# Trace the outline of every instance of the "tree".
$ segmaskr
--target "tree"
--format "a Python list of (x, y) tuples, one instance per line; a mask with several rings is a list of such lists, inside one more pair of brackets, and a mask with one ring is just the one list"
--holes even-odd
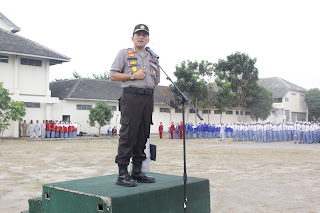
[[(207, 82), (204, 80), (205, 76), (211, 75), (213, 70), (213, 64), (207, 61), (201, 61), (199, 64), (197, 61), (193, 62), (188, 60), (187, 62), (185, 61), (181, 62), (180, 66), (177, 65), (174, 74), (176, 76), (177, 80), (175, 83), (180, 89), (183, 93), (184, 92), (196, 109), (198, 108), (198, 102), (200, 106), (206, 101), (208, 94)], [(177, 103), (180, 97), (180, 95), (176, 89), (176, 88), (171, 85), (169, 86), (174, 94), (175, 99), (175, 103)], [(188, 112), (189, 107), (187, 106), (186, 108)], [(189, 115), (187, 112), (187, 116)]]
[(308, 90), (305, 96), (305, 100), (308, 108), (309, 114), (317, 119), (320, 117), (320, 90), (317, 88), (312, 89)]
[(247, 109), (251, 112), (250, 117), (254, 120), (258, 121), (258, 119), (265, 120), (268, 118), (272, 109), (273, 103), (273, 93), (262, 86), (257, 84), (257, 88), (256, 88), (251, 101), (248, 105), (247, 103)]
[(67, 79), (69, 78), (61, 79), (55, 79), (56, 82), (61, 81), (63, 81), (73, 79), (81, 79), (82, 77), (79, 73), (74, 70), (73, 73), (73, 78)]
[(236, 100), (235, 104), (241, 109), (241, 107), (247, 105), (252, 99), (252, 95), (257, 85), (258, 77), (258, 70), (255, 66), (256, 58), (252, 59), (246, 54), (237, 52), (228, 56), (227, 55), (227, 60), (219, 59), (218, 63), (215, 66), (215, 74), (218, 79), (223, 82), (230, 82), (232, 91), (236, 93)]
[(101, 127), (102, 127), (110, 123), (111, 118), (113, 117), (113, 113), (112, 108), (105, 103), (103, 102), (97, 102), (95, 106), (95, 107), (90, 109), (89, 120), (89, 125), (93, 127), (94, 126), (96, 126), (99, 130), (99, 138), (101, 134)]
[(92, 73), (93, 78), (95, 79), (106, 80), (110, 80), (109, 75), (109, 74), (107, 71), (102, 74), (96, 74)]
[(0, 131), (1, 137), (6, 129), (8, 129), (10, 125), (10, 121), (22, 121), (22, 117), (25, 116), (26, 112), (25, 111), (25, 107), (26, 107), (23, 102), (19, 101), (14, 101), (9, 97), (9, 93), (8, 90), (3, 87), (3, 82), (0, 82)]
[(214, 100), (214, 106), (220, 113), (221, 111), (220, 122), (221, 124), (222, 116), (222, 112), (225, 112), (227, 108), (228, 109), (232, 108), (233, 102), (235, 96), (235, 92), (232, 92), (231, 85), (231, 83), (229, 82), (218, 82), (217, 85), (219, 85), (219, 90)]
[(74, 70), (73, 74), (73, 78), (76, 79), (81, 79), (82, 77), (79, 73)]

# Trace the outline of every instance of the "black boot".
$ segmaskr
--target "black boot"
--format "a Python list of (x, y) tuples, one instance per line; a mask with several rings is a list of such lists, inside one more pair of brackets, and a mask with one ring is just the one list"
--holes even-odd
[(155, 183), (155, 178), (150, 176), (148, 176), (144, 173), (141, 171), (142, 167), (142, 162), (133, 162), (133, 167), (131, 177), (138, 182), (145, 183)]
[(118, 164), (119, 169), (119, 173), (118, 178), (116, 182), (117, 185), (121, 185), (127, 187), (132, 187), (137, 186), (137, 181), (133, 179), (132, 178), (128, 173), (127, 169), (127, 165), (122, 164)]

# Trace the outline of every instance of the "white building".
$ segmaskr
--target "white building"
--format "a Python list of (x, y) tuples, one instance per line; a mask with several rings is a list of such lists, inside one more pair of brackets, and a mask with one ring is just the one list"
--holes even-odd
[[(49, 68), (53, 65), (67, 62), (71, 59), (50, 49), (49, 49), (35, 42), (16, 34), (20, 29), (1, 13), (0, 14), (0, 81), (4, 83), (4, 88), (8, 89), (11, 98), (16, 101), (23, 101), (27, 107), (25, 119), (29, 122), (31, 120), (36, 120), (51, 119), (51, 109), (53, 105), (58, 103), (58, 98), (51, 97), (51, 92), (49, 89)], [(4, 136), (18, 137), (18, 122), (12, 122), (8, 131), (5, 131)]]

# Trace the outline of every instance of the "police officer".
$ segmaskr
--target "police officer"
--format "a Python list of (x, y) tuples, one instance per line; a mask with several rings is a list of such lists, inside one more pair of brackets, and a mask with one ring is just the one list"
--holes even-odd
[[(121, 50), (116, 57), (109, 72), (110, 80), (115, 81), (121, 81), (122, 85), (123, 93), (119, 101), (121, 116), (120, 122), (121, 124), (120, 135), (118, 147), (118, 154), (115, 160), (119, 168), (119, 175), (116, 184), (124, 186), (136, 186), (138, 182), (142, 182), (151, 183), (156, 182), (154, 178), (148, 176), (141, 171), (142, 167), (142, 163), (146, 158), (144, 151), (146, 143), (150, 133), (150, 125), (152, 124), (153, 98), (154, 89), (160, 81), (160, 71), (157, 65), (156, 58), (152, 57), (149, 53), (144, 50), (149, 41), (149, 30), (147, 26), (143, 24), (139, 24), (134, 29), (131, 39), (135, 47)], [(132, 156), (133, 167), (131, 177), (128, 173), (127, 167)]]

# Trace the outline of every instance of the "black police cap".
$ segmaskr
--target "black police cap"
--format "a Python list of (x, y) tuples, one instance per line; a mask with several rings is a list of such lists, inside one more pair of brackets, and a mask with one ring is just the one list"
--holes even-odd
[(139, 24), (135, 26), (133, 33), (134, 34), (139, 31), (144, 31), (148, 33), (149, 35), (149, 30), (147, 26), (143, 24)]

